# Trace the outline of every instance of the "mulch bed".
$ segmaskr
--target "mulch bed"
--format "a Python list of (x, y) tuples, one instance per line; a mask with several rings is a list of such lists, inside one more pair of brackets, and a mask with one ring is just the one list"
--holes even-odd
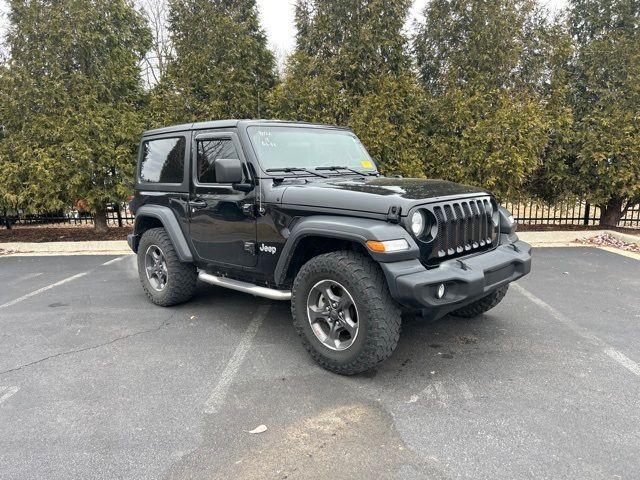
[(576, 243), (580, 243), (585, 245), (606, 246), (611, 247), (640, 254), (640, 247), (636, 244), (628, 243), (617, 239), (606, 233), (583, 240), (576, 240)]
[(38, 243), (51, 242), (101, 241), (116, 240), (126, 240), (128, 234), (132, 232), (132, 227), (111, 227), (104, 233), (97, 232), (94, 228), (72, 227), (20, 227), (9, 230), (5, 229), (0, 230), (0, 243), (13, 242), (34, 242)]

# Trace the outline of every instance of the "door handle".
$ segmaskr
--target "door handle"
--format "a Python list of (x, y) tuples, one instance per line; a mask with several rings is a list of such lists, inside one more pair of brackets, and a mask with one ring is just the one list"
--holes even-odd
[(198, 209), (206, 208), (208, 204), (205, 200), (189, 200), (189, 205), (193, 210)]

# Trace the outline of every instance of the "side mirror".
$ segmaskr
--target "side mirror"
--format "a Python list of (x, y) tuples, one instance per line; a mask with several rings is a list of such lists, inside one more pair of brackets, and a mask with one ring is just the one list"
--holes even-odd
[(216, 180), (218, 183), (233, 184), (241, 183), (243, 179), (242, 162), (238, 159), (216, 159), (215, 166)]

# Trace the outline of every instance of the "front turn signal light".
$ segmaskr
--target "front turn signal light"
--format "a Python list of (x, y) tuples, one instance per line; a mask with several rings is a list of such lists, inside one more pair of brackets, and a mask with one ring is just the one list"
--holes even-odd
[(401, 251), (409, 250), (410, 247), (406, 239), (398, 239), (396, 240), (380, 241), (370, 240), (366, 242), (369, 249), (374, 252), (379, 253), (391, 253)]

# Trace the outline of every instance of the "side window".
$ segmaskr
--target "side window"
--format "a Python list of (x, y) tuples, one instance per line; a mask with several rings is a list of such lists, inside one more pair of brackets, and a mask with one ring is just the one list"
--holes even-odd
[(184, 176), (184, 158), (186, 141), (184, 137), (170, 138), (146, 141), (143, 144), (143, 155), (140, 168), (140, 181), (150, 183), (168, 183), (179, 184), (183, 182)]
[(231, 139), (227, 138), (199, 141), (197, 143), (197, 179), (199, 183), (216, 183), (215, 170), (215, 161), (219, 159), (238, 159), (239, 157), (235, 147)]

